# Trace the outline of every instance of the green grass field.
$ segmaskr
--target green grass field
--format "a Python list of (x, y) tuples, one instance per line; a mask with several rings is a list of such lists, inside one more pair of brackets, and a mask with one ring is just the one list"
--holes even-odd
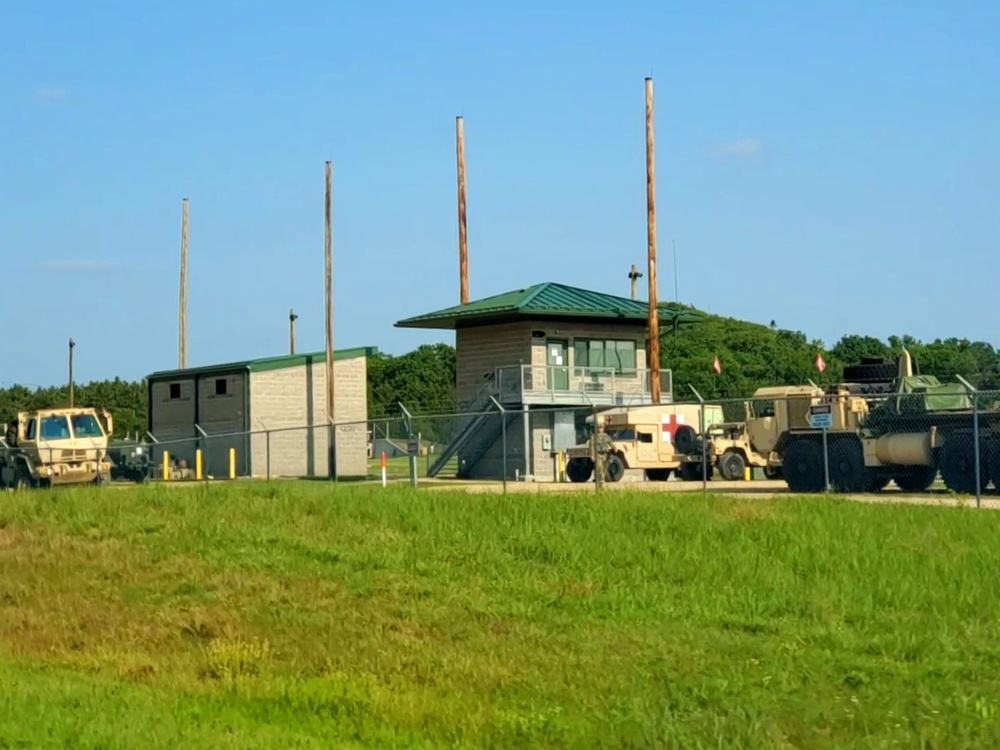
[(984, 748), (1000, 746), (1000, 513), (967, 509), (870, 505), (828, 499), (751, 501), (677, 494), (533, 495), (495, 496), (285, 482), (162, 488), (38, 492), (0, 496), (0, 747), (103, 748), (727, 748)]

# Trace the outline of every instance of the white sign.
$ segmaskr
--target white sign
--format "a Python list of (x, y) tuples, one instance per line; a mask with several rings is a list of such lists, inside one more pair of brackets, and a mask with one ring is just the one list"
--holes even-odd
[(809, 418), (810, 427), (814, 429), (829, 429), (833, 427), (832, 405), (828, 404), (815, 404), (810, 407)]

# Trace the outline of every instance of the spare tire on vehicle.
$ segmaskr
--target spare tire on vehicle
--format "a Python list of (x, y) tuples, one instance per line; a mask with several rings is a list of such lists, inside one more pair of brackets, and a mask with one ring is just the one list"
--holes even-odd
[(696, 430), (688, 425), (682, 425), (675, 431), (673, 439), (674, 447), (675, 452), (688, 455), (698, 452), (698, 443)]

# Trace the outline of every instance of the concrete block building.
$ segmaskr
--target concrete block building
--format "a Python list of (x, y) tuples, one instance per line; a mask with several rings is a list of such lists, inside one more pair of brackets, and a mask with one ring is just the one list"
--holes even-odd
[[(148, 375), (148, 430), (161, 445), (153, 450), (156, 461), (162, 461), (162, 450), (193, 467), (196, 448), (202, 448), (205, 472), (217, 476), (227, 476), (230, 447), (235, 449), (238, 476), (307, 477), (328, 477), (329, 433), (326, 411), (326, 352), (320, 352), (263, 358), (231, 363), (158, 372)], [(354, 348), (334, 352), (334, 420), (337, 424), (335, 440), (337, 475), (341, 477), (366, 476), (368, 448), (367, 415), (367, 358), (376, 352), (376, 348)]]
[[(555, 479), (555, 454), (576, 444), (588, 411), (594, 408), (652, 404), (650, 374), (645, 357), (648, 349), (648, 302), (548, 282), (398, 321), (396, 327), (455, 330), (457, 364), (456, 389), (463, 411), (485, 413), (483, 417), (469, 417), (456, 430), (456, 436), (429, 467), (429, 475), (435, 475), (457, 455), (459, 478), (501, 478), (504, 463), (500, 437), (506, 420), (508, 479), (518, 475), (545, 482)], [(702, 317), (660, 305), (661, 326), (696, 322)], [(663, 369), (660, 374), (660, 403), (672, 402), (671, 372)], [(501, 419), (496, 403), (502, 406), (506, 415)]]

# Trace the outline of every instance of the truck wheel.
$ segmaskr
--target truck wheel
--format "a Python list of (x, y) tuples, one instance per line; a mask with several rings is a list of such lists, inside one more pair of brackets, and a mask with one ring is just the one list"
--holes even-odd
[(668, 481), (672, 473), (672, 469), (649, 469), (645, 471), (646, 480), (654, 482), (661, 482)]
[(574, 458), (569, 461), (566, 466), (566, 474), (572, 483), (583, 483), (588, 481), (591, 477), (594, 468), (593, 463), (590, 459), (584, 458)]
[(813, 493), (822, 492), (824, 488), (824, 474), (822, 453), (815, 441), (807, 438), (800, 438), (792, 442), (785, 451), (782, 462), (782, 469), (789, 489), (794, 492)]
[(830, 482), (834, 490), (841, 493), (862, 493), (868, 488), (868, 479), (861, 445), (857, 440), (847, 439), (835, 440), (830, 448), (829, 465), (829, 472)]
[(875, 493), (883, 491), (892, 479), (888, 476), (869, 471), (867, 481), (866, 492)]
[(690, 425), (682, 425), (675, 431), (673, 441), (674, 452), (684, 455), (690, 455), (696, 452), (697, 448), (697, 433)]
[(917, 466), (901, 470), (893, 475), (893, 480), (899, 489), (904, 492), (923, 492), (927, 491), (936, 478), (937, 472), (936, 467), (930, 466)]
[(733, 451), (727, 451), (719, 460), (719, 469), (721, 477), (728, 481), (740, 481), (744, 479), (746, 463), (743, 457), (740, 453)]
[(764, 470), (765, 477), (769, 480), (779, 480), (783, 478), (782, 468), (778, 466), (766, 466)]
[(617, 454), (609, 454), (606, 459), (605, 466), (605, 480), (611, 482), (618, 482), (623, 478), (626, 467), (622, 458)]
[(988, 466), (989, 464), (990, 473), (994, 486), (994, 494), (1000, 494), (1000, 441), (993, 441), (990, 445)]
[[(952, 492), (971, 495), (976, 493), (974, 444), (970, 435), (954, 435), (947, 438), (942, 454), (941, 465), (941, 474), (947, 488)], [(981, 481), (981, 485), (985, 487), (985, 482)], [(986, 478), (981, 473), (981, 480)]]

